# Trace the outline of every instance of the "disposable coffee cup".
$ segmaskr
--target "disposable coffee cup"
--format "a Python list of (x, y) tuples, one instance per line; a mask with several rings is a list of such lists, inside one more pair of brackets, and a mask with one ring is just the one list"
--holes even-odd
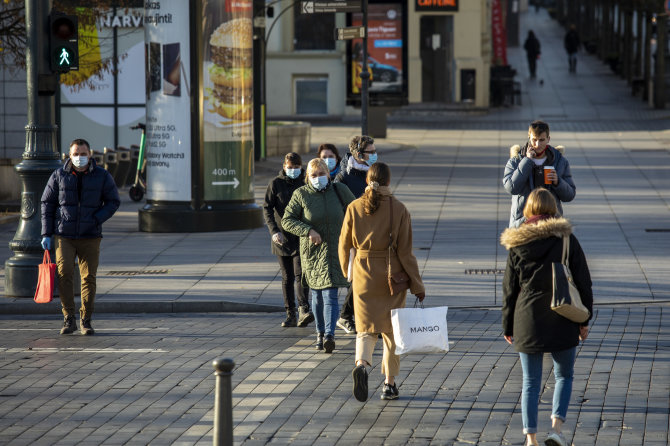
[(552, 166), (544, 166), (544, 184), (547, 185), (552, 184), (552, 182), (548, 177), (548, 172), (553, 171), (556, 169)]

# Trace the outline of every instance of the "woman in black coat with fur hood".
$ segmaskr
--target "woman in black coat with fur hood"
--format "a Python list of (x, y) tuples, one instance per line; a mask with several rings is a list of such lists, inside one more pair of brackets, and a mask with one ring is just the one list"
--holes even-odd
[(556, 201), (550, 192), (542, 187), (532, 191), (523, 210), (527, 221), (519, 227), (506, 229), (501, 236), (501, 242), (509, 251), (503, 283), (503, 296), (502, 319), (504, 337), (519, 353), (523, 371), (522, 409), (523, 429), (527, 439), (527, 445), (538, 445), (536, 437), (539, 397), (542, 379), (543, 353), (552, 353), (556, 383), (554, 391), (552, 417), (552, 431), (545, 441), (546, 445), (564, 446), (569, 444), (561, 432), (562, 425), (566, 418), (572, 388), (573, 372), (577, 345), (588, 336), (588, 321), (580, 324), (571, 321), (551, 310), (552, 288), (552, 262), (561, 262), (563, 247), (563, 237), (569, 237), (570, 244), (569, 259), (570, 270), (583, 303), (592, 315), (593, 300), (591, 279), (585, 256), (568, 220), (558, 216)]

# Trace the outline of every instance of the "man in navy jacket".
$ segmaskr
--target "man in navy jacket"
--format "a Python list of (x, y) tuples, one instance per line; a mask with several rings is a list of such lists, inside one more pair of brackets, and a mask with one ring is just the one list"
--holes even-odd
[(69, 158), (62, 167), (53, 172), (42, 195), (41, 205), (42, 246), (46, 251), (55, 246), (59, 291), (64, 317), (64, 323), (60, 334), (71, 334), (76, 330), (73, 286), (74, 264), (75, 257), (79, 258), (79, 266), (81, 278), (81, 287), (80, 332), (85, 335), (95, 334), (91, 324), (96, 288), (96, 276), (99, 260), (102, 231), (102, 224), (114, 214), (120, 205), (118, 190), (111, 175), (105, 169), (98, 167), (91, 157), (90, 145), (84, 139), (76, 139), (70, 144)]

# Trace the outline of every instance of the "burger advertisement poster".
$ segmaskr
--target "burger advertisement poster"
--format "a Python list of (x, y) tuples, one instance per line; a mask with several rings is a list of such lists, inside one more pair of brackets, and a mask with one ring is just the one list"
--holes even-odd
[(147, 200), (179, 201), (191, 201), (191, 103), (188, 77), (190, 72), (189, 2), (180, 0), (162, 0), (150, 3), (152, 8), (146, 7), (144, 20), (146, 47), (147, 79), (146, 126)]
[(210, 0), (203, 3), (203, 70), (202, 75), (203, 79), (204, 177), (204, 200), (249, 201), (254, 200), (253, 185), (253, 48), (252, 2), (247, 0)]

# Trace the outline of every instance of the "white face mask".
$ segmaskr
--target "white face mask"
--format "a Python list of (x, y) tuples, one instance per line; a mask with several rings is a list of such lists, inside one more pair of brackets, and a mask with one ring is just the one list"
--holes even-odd
[(72, 162), (73, 165), (78, 168), (82, 168), (88, 164), (88, 156), (83, 155), (81, 156), (71, 156), (70, 158)]
[(326, 161), (329, 171), (331, 171), (335, 168), (337, 160), (335, 159), (337, 158), (325, 158), (324, 161)]
[(326, 187), (328, 183), (328, 177), (326, 176), (320, 176), (316, 177), (310, 177), (310, 181), (312, 185), (315, 189), (320, 191)]

